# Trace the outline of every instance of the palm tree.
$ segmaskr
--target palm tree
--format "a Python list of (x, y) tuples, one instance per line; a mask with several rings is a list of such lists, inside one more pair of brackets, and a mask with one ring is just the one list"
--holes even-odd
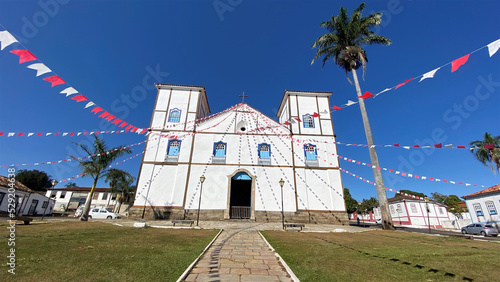
[[(361, 3), (359, 7), (352, 13), (350, 18), (347, 14), (347, 9), (340, 7), (340, 13), (336, 16), (332, 16), (330, 20), (322, 22), (320, 26), (326, 28), (329, 32), (319, 37), (311, 46), (318, 49), (311, 63), (312, 65), (318, 58), (323, 57), (323, 67), (330, 58), (345, 71), (348, 81), (352, 84), (351, 80), (349, 79), (348, 72), (352, 73), (360, 107), (371, 160), (374, 167), (379, 167), (379, 163), (374, 145), (372, 134), (363, 98), (359, 98), (362, 95), (357, 75), (356, 70), (363, 67), (363, 80), (366, 69), (367, 57), (365, 50), (360, 46), (364, 45), (379, 44), (388, 45), (393, 42), (385, 37), (375, 34), (371, 29), (381, 23), (382, 13), (379, 12), (363, 17), (361, 13), (365, 7), (365, 3)], [(375, 168), (373, 169), (376, 185), (377, 193), (380, 205), (382, 217), (382, 225), (384, 229), (394, 229), (391, 216), (389, 210), (385, 188), (381, 172)]]
[(79, 158), (79, 167), (81, 168), (83, 176), (87, 176), (92, 177), (94, 181), (90, 192), (87, 197), (80, 221), (88, 221), (88, 215), (96, 185), (100, 178), (108, 175), (112, 169), (107, 167), (119, 157), (125, 154), (131, 153), (131, 149), (120, 146), (109, 150), (104, 140), (100, 139), (95, 135), (95, 139), (92, 148), (90, 148), (83, 144), (74, 143), (86, 153), (90, 156), (84, 161)]
[(116, 169), (110, 169), (108, 174), (105, 177), (106, 182), (109, 182), (111, 191), (113, 193), (120, 193), (117, 197), (118, 204), (114, 211), (119, 214), (121, 207), (122, 203), (126, 201), (130, 196), (135, 190), (134, 186), (130, 186), (134, 183), (134, 177), (127, 172), (122, 170)]
[(484, 140), (477, 140), (470, 143), (470, 145), (475, 147), (471, 151), (478, 160), (486, 166), (489, 165), (494, 175), (496, 171), (492, 165), (495, 164), (499, 173), (500, 171), (500, 136), (493, 137), (489, 132), (485, 132), (484, 136)]

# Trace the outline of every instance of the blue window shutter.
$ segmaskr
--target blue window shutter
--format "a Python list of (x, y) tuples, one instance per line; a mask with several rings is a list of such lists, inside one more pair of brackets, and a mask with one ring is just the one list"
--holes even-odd
[(170, 147), (169, 150), (168, 155), (178, 155), (179, 153), (179, 147)]
[(269, 151), (260, 151), (260, 158), (270, 158), (270, 154)]

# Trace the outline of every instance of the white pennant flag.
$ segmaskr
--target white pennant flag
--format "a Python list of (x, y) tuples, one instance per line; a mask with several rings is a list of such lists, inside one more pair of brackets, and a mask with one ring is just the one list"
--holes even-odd
[(72, 87), (69, 87), (60, 92), (60, 94), (66, 94), (66, 98), (67, 97), (74, 94), (78, 93), (79, 92)]
[(33, 135), (35, 133), (28, 133), (27, 137), (29, 137)]
[(500, 39), (497, 40), (487, 45), (490, 57), (494, 55), (500, 48)]
[(62, 136), (64, 136), (68, 135), (68, 133), (63, 133)]
[(374, 98), (379, 95), (387, 91), (391, 90), (391, 88), (387, 88), (385, 89), (380, 92), (376, 94), (375, 94)]
[(91, 106), (95, 105), (95, 103), (91, 101), (87, 103), (85, 107), (86, 108), (90, 107)]
[(357, 103), (358, 102), (354, 102), (350, 100), (349, 99), (346, 105), (346, 106), (350, 106)]
[(26, 67), (37, 71), (36, 77), (37, 75), (37, 77), (46, 73), (51, 72), (51, 70), (46, 66), (42, 63), (36, 63), (28, 66)]
[(0, 31), (0, 42), (1, 46), (0, 50), (2, 50), (6, 47), (15, 42), (18, 42), (18, 40), (16, 40), (14, 36), (13, 36), (6, 30), (4, 31)]
[(10, 132), (9, 134), (8, 132), (8, 137), (11, 137), (15, 135), (15, 132)]
[(436, 68), (438, 69), (435, 69), (424, 74), (420, 80), (419, 82), (420, 82), (425, 79), (429, 78), (433, 78), (435, 74), (440, 68)]

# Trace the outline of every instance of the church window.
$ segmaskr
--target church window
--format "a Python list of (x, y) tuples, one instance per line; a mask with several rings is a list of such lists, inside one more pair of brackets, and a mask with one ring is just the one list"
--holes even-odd
[(174, 108), (175, 109), (171, 109), (169, 114), (168, 121), (169, 122), (176, 122), (176, 123), (180, 122), (181, 110)]
[(416, 204), (415, 203), (411, 203), (410, 205), (412, 213), (417, 213), (417, 212)]
[(103, 193), (102, 198), (102, 200), (107, 200), (108, 194), (109, 193)]
[(401, 204), (397, 204), (397, 210), (398, 214), (401, 213), (402, 213), (402, 209)]
[(314, 125), (314, 119), (311, 115), (307, 114), (305, 115), (303, 115), (303, 124), (304, 128), (312, 128), (316, 127)]
[(390, 205), (390, 210), (391, 214), (394, 214), (395, 212), (394, 206), (392, 205)]
[(227, 144), (221, 141), (219, 142), (214, 143), (213, 157), (212, 162), (214, 163), (221, 164), (225, 164), (226, 162), (226, 150)]
[(175, 140), (170, 140), (168, 144), (166, 160), (168, 162), (177, 162), (178, 160), (179, 153), (180, 149), (181, 141), (174, 139)]
[(263, 143), (258, 145), (259, 164), (262, 165), (269, 165), (271, 164), (270, 155), (270, 145), (266, 144), (267, 143)]
[(476, 215), (479, 216), (484, 216), (482, 209), (479, 203), (475, 203), (474, 205), (473, 203), (474, 210), (476, 211)]
[(497, 211), (495, 207), (493, 202), (491, 201), (487, 201), (486, 204), (488, 210), (491, 216), (492, 215), (497, 215)]
[(304, 144), (304, 148), (306, 159), (307, 160), (317, 160), (317, 155), (316, 146), (311, 144), (306, 144), (305, 146)]

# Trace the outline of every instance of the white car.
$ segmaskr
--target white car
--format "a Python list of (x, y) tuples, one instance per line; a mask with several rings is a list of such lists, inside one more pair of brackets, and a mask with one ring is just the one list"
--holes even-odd
[(103, 207), (99, 208), (93, 208), (93, 209), (89, 211), (89, 219), (117, 219), (121, 218), (121, 215), (114, 213), (112, 209), (110, 208), (106, 208)]
[(377, 226), (379, 224), (382, 224), (382, 219), (377, 219), (376, 222)]

